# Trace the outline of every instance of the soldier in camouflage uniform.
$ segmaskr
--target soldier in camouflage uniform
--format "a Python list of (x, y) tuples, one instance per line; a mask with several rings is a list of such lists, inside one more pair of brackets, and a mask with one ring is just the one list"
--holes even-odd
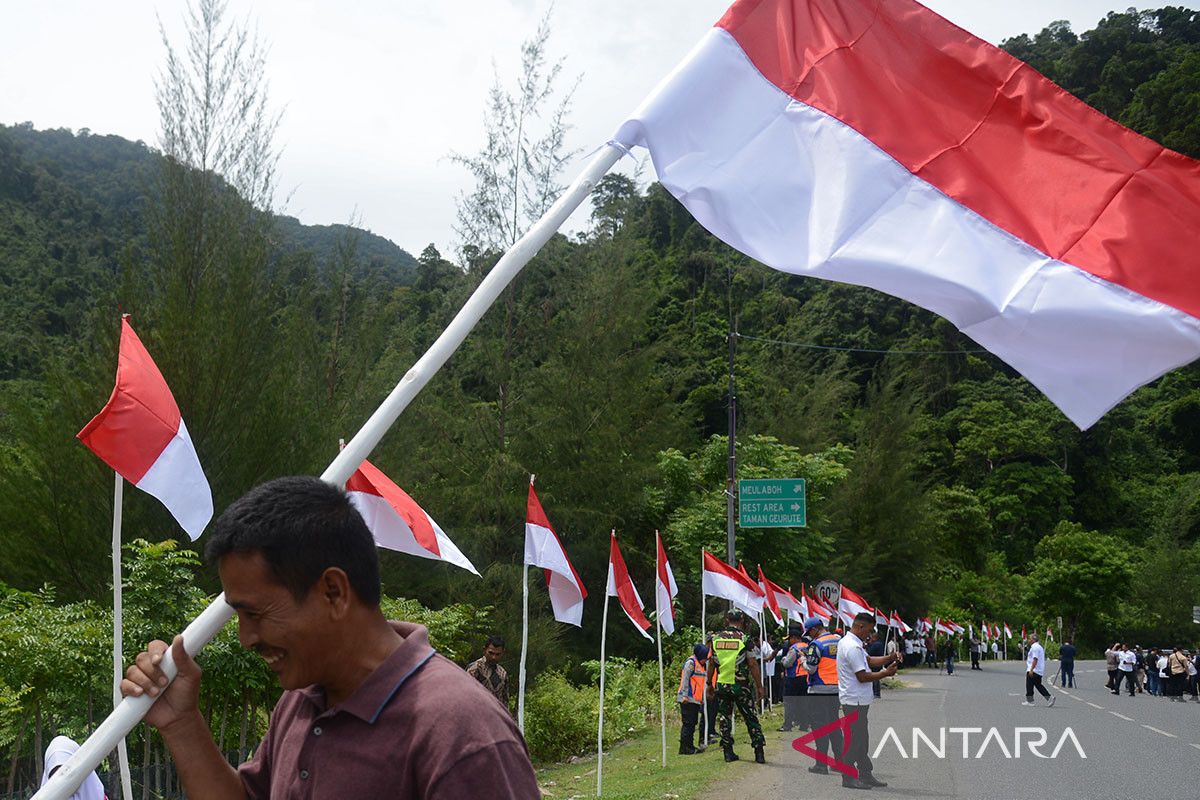
[(710, 673), (716, 675), (716, 696), (722, 747), (726, 761), (736, 761), (739, 757), (733, 752), (732, 717), (736, 706), (748, 731), (757, 763), (765, 763), (765, 740), (754, 706), (763, 693), (757, 660), (748, 648), (744, 629), (746, 617), (741, 611), (731, 610), (726, 616), (727, 628), (715, 634), (710, 641)]

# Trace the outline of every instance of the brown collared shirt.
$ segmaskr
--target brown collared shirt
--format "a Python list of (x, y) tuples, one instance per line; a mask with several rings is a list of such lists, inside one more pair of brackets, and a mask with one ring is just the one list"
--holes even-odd
[(324, 690), (316, 686), (285, 692), (273, 711), (267, 733), (253, 757), (238, 769), (248, 800), (275, 798), (394, 798), (398, 800), (459, 800), (472, 797), (536, 799), (541, 797), (523, 739), (509, 715), (497, 707), (483, 687), (452, 662), (434, 652), (424, 626), (393, 621), (392, 625), (405, 640), (340, 706), (327, 707)]
[(505, 710), (509, 710), (507, 679), (506, 670), (498, 664), (494, 665), (489, 664), (485, 658), (481, 658), (469, 664), (466, 670), (469, 675), (477, 680), (486, 689), (497, 698)]

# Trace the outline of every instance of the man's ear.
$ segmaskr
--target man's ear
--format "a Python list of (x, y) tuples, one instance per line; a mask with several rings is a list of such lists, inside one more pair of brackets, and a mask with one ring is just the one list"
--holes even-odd
[(335, 567), (329, 567), (319, 577), (316, 588), (322, 601), (326, 606), (332, 619), (339, 620), (346, 616), (353, 601), (353, 591), (350, 585), (348, 577), (342, 569)]

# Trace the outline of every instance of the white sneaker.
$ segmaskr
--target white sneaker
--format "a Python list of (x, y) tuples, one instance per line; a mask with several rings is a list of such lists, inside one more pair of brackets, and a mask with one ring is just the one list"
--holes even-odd
[(1027, 700), (1026, 701), (1022, 701), (1021, 705), (1026, 706), (1034, 706), (1035, 704), (1034, 702)]
[(1047, 701), (1047, 707), (1053, 707), (1055, 704), (1056, 698), (1055, 696), (1051, 696)]

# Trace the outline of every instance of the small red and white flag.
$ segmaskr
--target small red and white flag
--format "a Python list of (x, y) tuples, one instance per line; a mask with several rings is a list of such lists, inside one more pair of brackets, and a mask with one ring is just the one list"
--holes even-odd
[(159, 500), (171, 513), (193, 541), (197, 539), (213, 516), (212, 493), (178, 406), (166, 382), (127, 319), (122, 317), (116, 384), (107, 404), (76, 436), (79, 440), (126, 480)]
[(733, 605), (749, 615), (756, 618), (762, 609), (765, 598), (760, 588), (742, 571), (728, 565), (711, 555), (707, 551), (703, 551), (702, 566), (702, 590), (705, 595), (724, 598), (730, 601)]
[(761, 263), (783, 271), (874, 288), (932, 310), (1020, 372), (1083, 429), (1132, 391), (1200, 355), (1200, 267), (1189, 231), (1200, 230), (1200, 164), (1115, 123), (997, 47), (976, 38), (912, 0), (738, 0), (614, 135), (617, 143), (648, 148), (660, 181), (710, 233)]
[(955, 628), (949, 623), (938, 618), (934, 626), (935, 632), (950, 636), (956, 633)]
[(557, 535), (554, 531), (538, 499), (531, 480), (527, 501), (527, 518), (525, 530), (524, 564), (543, 568), (555, 619), (561, 622), (581, 626), (584, 600), (587, 594)]
[(831, 608), (823, 603), (819, 598), (812, 594), (804, 591), (804, 595), (810, 614), (815, 617), (822, 619), (827, 626), (830, 619), (836, 616), (836, 612)]
[(1026, 626), (1023, 623), (1021, 631), (1021, 641), (1025, 641), (1027, 638)]
[(614, 531), (611, 535), (610, 544), (610, 558), (607, 585), (607, 597), (617, 597), (624, 613), (646, 639), (654, 639), (648, 632), (651, 624), (645, 616), (642, 600), (632, 582), (619, 548)]
[(1012, 632), (1008, 624), (1006, 622), (1004, 625), (1004, 630), (1005, 638), (1008, 639), (1014, 638)]
[(806, 605), (786, 590), (763, 575), (760, 567), (760, 586), (769, 597), (773, 596), (773, 602), (780, 611), (788, 611), (792, 619), (798, 618), (802, 620), (808, 616)]
[(876, 625), (888, 626), (890, 623), (890, 617), (880, 609), (876, 608), (874, 611), (875, 615)]
[(678, 588), (663, 545), (660, 534), (656, 530), (657, 557), (656, 570), (656, 608), (660, 626), (668, 634), (673, 634), (675, 629), (675, 618), (673, 606), (673, 599), (678, 593)]
[(351, 502), (362, 516), (379, 547), (420, 557), (450, 563), (479, 576), (478, 571), (427, 512), (385, 474), (365, 459), (355, 473), (347, 480), (345, 488)]
[(860, 613), (868, 613), (875, 615), (874, 609), (862, 597), (845, 586), (841, 585), (840, 599), (838, 607), (839, 617), (845, 625), (852, 625), (854, 616)]
[(1048, 641), (1054, 641), (1054, 636), (1051, 627), (1048, 626), (1046, 630), (1046, 637)]
[(759, 587), (762, 591), (765, 600), (764, 607), (771, 615), (777, 625), (782, 624), (782, 616), (780, 612), (780, 607), (775, 594), (772, 588), (773, 584), (767, 580), (760, 565), (758, 565)]
[(889, 621), (889, 626), (899, 631), (902, 635), (908, 633), (912, 630), (903, 620), (897, 612), (893, 611)]
[(933, 624), (929, 618), (925, 617), (919, 617), (917, 620), (917, 627), (918, 633), (925, 634), (933, 629)]

